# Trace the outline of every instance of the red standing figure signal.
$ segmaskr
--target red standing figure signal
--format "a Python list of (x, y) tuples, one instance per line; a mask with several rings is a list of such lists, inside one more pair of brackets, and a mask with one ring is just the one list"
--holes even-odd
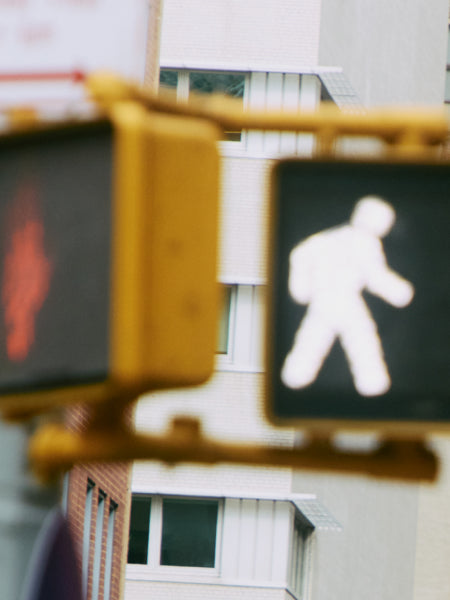
[(34, 185), (26, 184), (19, 187), (6, 219), (7, 233), (1, 287), (1, 298), (6, 336), (6, 349), (9, 360), (20, 363), (26, 359), (35, 341), (35, 325), (37, 316), (49, 292), (53, 268), (51, 260), (46, 256), (44, 244), (45, 231), (37, 193)]

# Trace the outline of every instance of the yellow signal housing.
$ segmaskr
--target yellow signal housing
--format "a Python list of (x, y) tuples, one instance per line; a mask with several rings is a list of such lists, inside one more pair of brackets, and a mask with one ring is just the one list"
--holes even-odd
[(126, 388), (139, 381), (143, 386), (160, 387), (195, 384), (205, 381), (213, 370), (216, 340), (218, 293), (216, 281), (219, 178), (219, 158), (216, 146), (218, 130), (208, 122), (188, 117), (178, 117), (149, 113), (137, 105), (122, 105), (113, 111), (113, 121), (117, 124), (116, 215), (114, 231), (114, 260), (111, 356), (113, 379)]
[[(106, 118), (98, 120), (110, 131), (112, 163), (110, 247), (104, 251), (109, 253), (109, 297), (104, 307), (108, 314), (105, 369), (99, 376), (84, 377), (80, 369), (70, 377), (47, 377), (48, 364), (42, 377), (34, 364), (21, 370), (15, 365), (11, 366), (0, 348), (0, 410), (7, 416), (17, 416), (65, 403), (132, 400), (144, 392), (164, 388), (199, 384), (208, 379), (214, 368), (218, 314), (218, 287), (216, 278), (218, 227), (219, 178), (218, 129), (209, 121), (192, 117), (164, 115), (147, 110), (137, 103), (124, 101), (113, 103)], [(40, 153), (40, 138), (44, 139), (49, 131), (67, 132), (95, 128), (95, 122), (45, 126), (37, 124), (29, 131), (12, 131), (5, 136), (10, 139), (21, 138), (27, 151), (27, 138), (33, 139), (35, 155)], [(40, 361), (48, 346), (37, 328), (33, 351)], [(87, 214), (96, 201), (94, 184), (91, 201), (85, 202)], [(78, 177), (83, 176), (74, 169), (70, 176), (76, 186)], [(9, 384), (9, 371), (19, 375)], [(69, 335), (64, 337), (64, 344), (74, 343)], [(2, 141), (0, 137), (0, 162), (2, 158)], [(76, 293), (69, 302), (77, 303)]]

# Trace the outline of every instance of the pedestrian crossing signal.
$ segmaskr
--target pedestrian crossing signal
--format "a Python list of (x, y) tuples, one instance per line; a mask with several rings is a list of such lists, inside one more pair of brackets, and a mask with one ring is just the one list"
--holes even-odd
[(450, 422), (448, 357), (450, 353), (450, 285), (446, 275), (450, 256), (448, 187), (450, 183), (450, 167), (442, 163), (423, 164), (394, 162), (310, 161), (288, 160), (278, 163), (273, 175), (272, 238), (272, 260), (270, 297), (267, 376), (268, 416), (276, 422), (343, 426), (405, 423), (412, 427)]
[(215, 350), (217, 292), (216, 285), (216, 255), (218, 187), (218, 160), (215, 127), (195, 119), (154, 115), (132, 103), (116, 104), (107, 118), (7, 132), (0, 139), (0, 379), (0, 408), (21, 410), (69, 401), (90, 401), (121, 396), (134, 396), (149, 389), (200, 383), (212, 373)]
[(358, 201), (348, 222), (319, 232), (301, 241), (289, 254), (289, 291), (293, 300), (309, 307), (295, 335), (292, 348), (287, 355), (281, 371), (281, 379), (286, 386), (293, 389), (303, 388), (313, 383), (335, 340), (339, 340), (347, 360), (356, 390), (363, 396), (375, 396), (384, 394), (389, 390), (391, 382), (377, 326), (362, 295), (365, 290), (398, 308), (409, 305), (414, 295), (413, 285), (389, 268), (382, 246), (381, 239), (388, 234), (395, 221), (395, 212), (390, 204), (377, 197), (367, 196)]

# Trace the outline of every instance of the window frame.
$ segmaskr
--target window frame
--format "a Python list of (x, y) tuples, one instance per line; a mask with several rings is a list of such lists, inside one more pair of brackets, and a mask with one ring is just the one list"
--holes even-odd
[[(148, 494), (133, 493), (132, 498), (138, 496), (144, 498), (148, 498), (151, 503), (150, 514), (147, 559), (147, 564), (135, 563), (127, 563), (127, 573), (135, 575), (147, 575), (151, 574), (153, 578), (164, 580), (167, 576), (188, 580), (210, 576), (217, 578), (220, 573), (223, 520), (224, 503), (222, 498), (197, 496)], [(160, 564), (161, 558), (161, 552), (163, 521), (163, 503), (164, 499), (176, 499), (195, 502), (208, 500), (217, 502), (217, 516), (214, 561), (214, 567), (200, 567), (165, 565)]]

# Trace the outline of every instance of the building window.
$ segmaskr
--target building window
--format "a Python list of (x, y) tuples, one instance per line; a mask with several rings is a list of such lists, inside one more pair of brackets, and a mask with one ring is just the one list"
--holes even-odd
[(221, 302), (219, 317), (219, 325), (217, 349), (218, 354), (226, 355), (229, 354), (230, 348), (230, 333), (233, 327), (232, 327), (236, 297), (236, 285), (222, 285)]
[(151, 498), (136, 496), (132, 496), (130, 523), (128, 557), (128, 563), (133, 564), (147, 564), (150, 527)]
[[(190, 93), (215, 94), (222, 94), (240, 101), (243, 107), (246, 93), (247, 81), (247, 75), (242, 73), (237, 73), (217, 71), (204, 71), (200, 70), (190, 71), (183, 70), (181, 71), (166, 69), (161, 69), (160, 74), (160, 87), (175, 89), (177, 93), (177, 98), (185, 100), (188, 98)], [(242, 131), (237, 130), (235, 131), (224, 131), (223, 141), (238, 142), (242, 141)]]
[(63, 514), (67, 517), (68, 513), (69, 499), (70, 475), (70, 471), (66, 471), (63, 477), (62, 486), (62, 490), (61, 507)]
[(128, 556), (128, 564), (145, 564), (151, 567), (192, 567), (213, 569), (216, 565), (217, 559), (218, 536), (221, 507), (220, 500), (165, 497), (149, 497), (134, 495), (132, 499)]
[[(215, 94), (222, 94), (240, 100), (243, 107), (244, 95), (246, 77), (242, 74), (215, 72), (206, 72), (197, 71), (189, 73), (189, 92)], [(224, 139), (227, 141), (237, 142), (241, 141), (242, 135), (242, 130), (237, 130), (233, 131), (224, 131)]]
[(215, 564), (215, 553), (218, 506), (218, 500), (163, 499), (163, 514), (160, 565), (214, 568)]
[(107, 531), (105, 564), (104, 587), (104, 600), (110, 600), (111, 594), (111, 590), (114, 544), (115, 524), (118, 505), (110, 499)]
[(449, 23), (448, 33), (447, 56), (446, 78), (445, 81), (445, 103), (450, 104), (450, 25)]
[(266, 289), (265, 285), (239, 284), (223, 284), (222, 303), (219, 325), (219, 330), (217, 350), (217, 370), (236, 370), (250, 372), (262, 372), (264, 365), (264, 338)]
[(93, 567), (93, 574), (92, 579), (93, 583), (92, 594), (92, 600), (98, 600), (99, 597), (102, 555), (103, 535), (103, 526), (105, 507), (106, 495), (100, 489), (98, 497), (97, 512), (95, 534), (94, 556)]
[[(85, 598), (109, 600), (111, 593), (111, 583), (113, 563), (115, 521), (118, 505), (113, 500), (109, 499), (109, 509), (107, 527), (103, 525), (107, 508), (108, 497), (105, 492), (97, 488), (94, 482), (88, 478), (85, 502), (83, 534), (82, 563), (82, 577), (83, 597)], [(95, 529), (92, 536), (92, 531), (94, 524), (93, 513), (95, 517)], [(96, 512), (94, 513), (95, 499), (96, 497)], [(101, 592), (103, 582), (103, 596)]]
[(171, 70), (160, 70), (160, 87), (167, 88), (176, 89), (178, 84), (178, 72)]
[(84, 595), (87, 598), (90, 552), (90, 538), (92, 515), (92, 506), (94, 494), (95, 483), (88, 479), (87, 485), (85, 503), (83, 533), (82, 565), (82, 584)]
[(308, 573), (310, 572), (309, 566), (311, 551), (311, 540), (314, 529), (312, 525), (297, 514), (294, 520), (294, 526), (292, 536), (291, 554), (289, 576), (289, 587), (295, 598), (301, 600), (307, 597), (307, 591), (309, 583)]

